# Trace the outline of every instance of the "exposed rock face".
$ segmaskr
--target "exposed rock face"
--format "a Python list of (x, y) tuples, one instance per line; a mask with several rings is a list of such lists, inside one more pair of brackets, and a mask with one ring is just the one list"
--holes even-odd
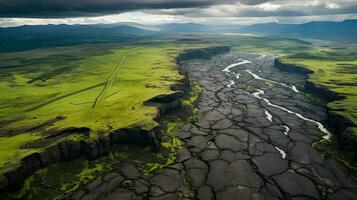
[(344, 149), (345, 149), (349, 150), (353, 152), (357, 152), (357, 135), (353, 131), (351, 127), (347, 127), (342, 133), (340, 141), (344, 145)]
[[(315, 120), (322, 121), (327, 117), (325, 108), (314, 105), (303, 93), (294, 91), (289, 87), (253, 78), (250, 74), (246, 73), (246, 69), (256, 72), (262, 77), (303, 88), (304, 84), (303, 76), (279, 71), (273, 67), (273, 58), (266, 57), (262, 60), (259, 55), (245, 54), (229, 54), (215, 57), (207, 61), (203, 60), (183, 62), (181, 67), (189, 72), (190, 79), (199, 83), (202, 89), (197, 105), (200, 112), (200, 119), (194, 122), (190, 121), (183, 125), (176, 135), (182, 142), (182, 148), (178, 151), (176, 160), (173, 164), (148, 174), (142, 173), (140, 166), (135, 158), (126, 161), (121, 168), (112, 172), (124, 178), (113, 188), (101, 191), (106, 175), (101, 179), (102, 183), (97, 185), (98, 181), (92, 182), (96, 187), (91, 191), (79, 190), (73, 196), (82, 195), (79, 199), (195, 199), (203, 200), (268, 199), (274, 200), (283, 199), (327, 199), (331, 200), (350, 199), (356, 199), (357, 193), (357, 186), (347, 178), (343, 167), (333, 160), (323, 159), (318, 150), (314, 149), (311, 145), (313, 141), (321, 139), (322, 135), (319, 128), (291, 113), (273, 106), (253, 95), (257, 88), (265, 91), (264, 96), (276, 105), (289, 109)], [(252, 64), (242, 65), (233, 69), (230, 73), (221, 72), (227, 66), (240, 61), (239, 59), (251, 60)], [(229, 80), (234, 80), (236, 84), (228, 88)], [(237, 73), (241, 74), (237, 80)]]
[(147, 102), (160, 103), (169, 103), (177, 100), (183, 96), (184, 92), (180, 91), (176, 91), (172, 93), (167, 95), (160, 95), (148, 100)]
[(226, 46), (220, 46), (216, 47), (212, 47), (204, 48), (197, 49), (187, 50), (179, 55), (176, 59), (177, 63), (179, 63), (182, 61), (191, 59), (196, 58), (207, 59), (219, 54), (228, 52), (230, 51), (230, 47)]
[(182, 91), (176, 91), (172, 93), (165, 95), (160, 95), (148, 100), (148, 101), (145, 102), (145, 105), (152, 106), (157, 106), (159, 111), (159, 116), (155, 118), (157, 119), (161, 118), (159, 117), (170, 111), (175, 110), (180, 108), (182, 104), (180, 99), (184, 94), (184, 92)]
[(138, 127), (122, 129), (100, 136), (98, 140), (88, 142), (83, 140), (81, 141), (63, 141), (51, 146), (39, 153), (32, 154), (22, 159), (19, 167), (15, 168), (11, 171), (5, 173), (1, 180), (3, 189), (13, 190), (21, 187), (25, 177), (32, 175), (37, 170), (56, 162), (75, 159), (82, 155), (86, 156), (89, 159), (95, 159), (108, 153), (112, 145), (117, 144), (121, 144), (134, 143), (140, 145), (150, 145), (155, 146), (156, 135), (158, 130), (156, 129), (149, 131), (144, 130)]
[(306, 76), (314, 72), (310, 70), (303, 67), (297, 66), (292, 65), (284, 63), (279, 59), (275, 59), (274, 62), (274, 66), (279, 69), (283, 71), (296, 73), (299, 74)]
[[(321, 95), (325, 100), (329, 102), (332, 101), (343, 99), (344, 97), (329, 90), (325, 87), (319, 85), (315, 85), (308, 80), (305, 82), (304, 89), (305, 91), (316, 95)], [(313, 73), (314, 72), (310, 70), (300, 66), (289, 64), (284, 63), (279, 59), (275, 59), (274, 63), (274, 67), (278, 68), (279, 70), (284, 71), (295, 73), (303, 75), (307, 77), (308, 75)]]
[(32, 174), (38, 169), (40, 169), (43, 165), (41, 160), (39, 154), (36, 153), (28, 156), (22, 159), (19, 167), (13, 169), (13, 170), (6, 173), (3, 175), (6, 177), (8, 185), (4, 188), (10, 187), (9, 186), (13, 188), (17, 188), (21, 187), (23, 182), (24, 178)]
[(8, 184), (8, 180), (7, 177), (6, 177), (2, 175), (0, 177), (0, 190), (4, 189)]
[[(348, 151), (357, 152), (356, 148), (357, 144), (357, 135), (352, 133), (352, 127), (356, 127), (356, 125), (348, 119), (333, 110), (328, 110), (328, 122), (330, 127), (334, 129), (339, 143), (340, 147)], [(322, 86), (317, 85), (307, 80), (304, 86), (304, 90), (309, 93), (322, 97), (327, 103), (338, 100), (344, 99), (344, 96), (331, 91), (327, 88)], [(281, 70), (301, 74), (307, 76), (314, 72), (303, 67), (290, 64), (283, 63), (280, 59), (275, 59), (274, 66)]]

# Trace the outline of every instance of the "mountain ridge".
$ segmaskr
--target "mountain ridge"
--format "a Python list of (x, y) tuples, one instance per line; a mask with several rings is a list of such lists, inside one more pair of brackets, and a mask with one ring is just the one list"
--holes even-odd
[(318, 39), (330, 40), (347, 41), (357, 41), (357, 20), (350, 19), (339, 22), (329, 21), (315, 21), (299, 24), (282, 24), (274, 22), (272, 23), (264, 23), (256, 24), (241, 28), (239, 32), (257, 33), (269, 35), (273, 35), (289, 37), (305, 38)]

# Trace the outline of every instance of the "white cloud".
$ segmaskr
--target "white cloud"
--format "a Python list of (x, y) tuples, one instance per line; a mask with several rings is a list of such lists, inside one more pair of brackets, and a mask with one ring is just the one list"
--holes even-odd
[(99, 17), (87, 17), (67, 18), (55, 19), (51, 18), (47, 19), (43, 18), (0, 18), (0, 26), (2, 27), (17, 26), (26, 24), (27, 25), (34, 25), (55, 24), (95, 24), (102, 23), (107, 24), (111, 23), (128, 22), (132, 22), (146, 24), (158, 24), (172, 22), (185, 22), (189, 20), (189, 18), (184, 16), (174, 15), (151, 14), (145, 13), (141, 11), (137, 11), (133, 12), (130, 12), (112, 15), (101, 16)]
[(0, 18), (0, 26), (15, 26), (25, 24), (86, 24), (105, 23), (128, 22), (133, 22), (147, 24), (155, 24), (173, 22), (188, 22), (222, 24), (247, 24), (276, 21), (288, 23), (289, 22), (295, 23), (316, 20), (342, 20), (352, 18), (357, 18), (357, 0), (272, 0), (268, 2), (263, 0), (261, 2), (264, 3), (252, 5), (243, 4), (238, 1), (232, 4), (222, 4), (199, 8), (149, 9), (109, 15), (98, 17), (86, 17), (68, 18), (46, 19), (20, 18)]
[(254, 6), (256, 7), (260, 10), (265, 11), (275, 11), (282, 7), (282, 5), (276, 4), (275, 4), (268, 2), (269, 3), (265, 3), (258, 5)]
[(328, 2), (327, 4), (326, 2), (326, 7), (330, 9), (336, 9), (340, 8), (340, 5), (335, 2)]

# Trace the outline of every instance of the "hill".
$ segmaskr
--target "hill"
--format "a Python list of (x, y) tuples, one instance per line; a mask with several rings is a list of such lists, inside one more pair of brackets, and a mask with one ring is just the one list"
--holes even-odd
[(303, 38), (320, 39), (324, 40), (347, 41), (345, 42), (353, 41), (357, 41), (357, 20), (347, 20), (340, 22), (312, 22), (301, 24), (287, 24), (271, 23), (255, 24), (250, 26), (244, 27), (239, 30), (242, 32), (257, 33), (289, 37)]
[(141, 29), (136, 27), (125, 25), (110, 26), (88, 25), (24, 25), (24, 26), (5, 28), (0, 28), (0, 52), (19, 51), (45, 47), (67, 46), (71, 45), (92, 43), (107, 42), (127, 42), (134, 41), (142, 37), (152, 36), (156, 32)]
[(208, 28), (208, 26), (200, 24), (192, 23), (168, 23), (159, 26), (160, 30), (166, 32), (197, 32), (206, 31)]

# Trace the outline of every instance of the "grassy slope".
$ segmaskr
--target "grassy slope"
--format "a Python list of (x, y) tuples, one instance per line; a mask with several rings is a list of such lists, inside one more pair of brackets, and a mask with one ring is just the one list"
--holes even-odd
[(282, 55), (294, 53), (308, 50), (312, 48), (312, 44), (301, 40), (285, 38), (277, 37), (266, 37), (256, 36), (242, 35), (238, 35), (226, 34), (228, 35), (223, 35), (219, 37), (210, 38), (218, 43), (227, 45), (231, 46), (233, 51), (249, 52), (256, 53), (261, 53), (269, 55)]
[[(174, 59), (175, 55), (185, 48), (190, 48), (186, 45), (177, 45), (157, 44), (155, 45), (143, 45), (116, 47), (110, 46), (111, 51), (89, 56), (79, 50), (75, 51), (82, 46), (63, 49), (48, 49), (0, 55), (0, 91), (4, 94), (0, 98), (1, 111), (0, 116), (0, 131), (2, 135), (10, 131), (15, 131), (18, 136), (6, 137), (0, 137), (0, 144), (12, 144), (10, 145), (0, 145), (0, 171), (6, 170), (24, 156), (39, 149), (32, 148), (23, 149), (23, 145), (41, 138), (45, 134), (55, 132), (70, 127), (88, 127), (91, 131), (91, 138), (95, 138), (99, 134), (120, 128), (136, 125), (149, 129), (157, 125), (153, 118), (157, 112), (156, 108), (143, 106), (143, 102), (157, 95), (171, 93), (170, 85), (183, 78), (178, 73)], [(76, 53), (82, 55), (83, 59), (64, 59), (67, 58), (76, 57)], [(48, 122), (52, 120), (56, 121), (39, 128), (34, 127)], [(99, 95), (102, 99), (93, 107), (94, 101)], [(125, 55), (125, 59), (119, 69), (117, 68)], [(107, 79), (109, 84), (104, 90)], [(65, 52), (59, 55), (58, 50)], [(95, 44), (90, 48), (96, 48)]]
[(165, 115), (161, 121), (162, 128), (161, 147), (159, 152), (153, 151), (151, 146), (144, 147), (140, 147), (133, 145), (114, 145), (109, 154), (105, 156), (89, 162), (87, 159), (82, 157), (74, 160), (56, 163), (37, 171), (35, 174), (26, 179), (25, 183), (21, 190), (13, 194), (14, 196), (25, 199), (59, 199), (69, 193), (80, 188), (84, 185), (96, 179), (101, 176), (121, 167), (121, 163), (128, 158), (134, 159), (139, 163), (139, 167), (145, 174), (172, 164), (176, 160), (177, 152), (181, 147), (182, 143), (177, 137), (176, 133), (179, 128), (188, 121), (196, 121), (199, 117), (195, 104), (200, 95), (201, 88), (197, 83), (193, 83), (191, 90), (182, 101), (183, 107), (179, 112), (185, 110), (183, 114), (173, 113), (169, 115)]
[(336, 93), (343, 95), (345, 98), (341, 100), (335, 101), (328, 104), (329, 109), (338, 113), (348, 119), (356, 125), (357, 125), (357, 81), (357, 53), (353, 50), (348, 49), (338, 50), (321, 49), (317, 50), (307, 52), (295, 54), (283, 57), (282, 62), (302, 66), (315, 72), (309, 76), (309, 80), (314, 84), (323, 86)]

